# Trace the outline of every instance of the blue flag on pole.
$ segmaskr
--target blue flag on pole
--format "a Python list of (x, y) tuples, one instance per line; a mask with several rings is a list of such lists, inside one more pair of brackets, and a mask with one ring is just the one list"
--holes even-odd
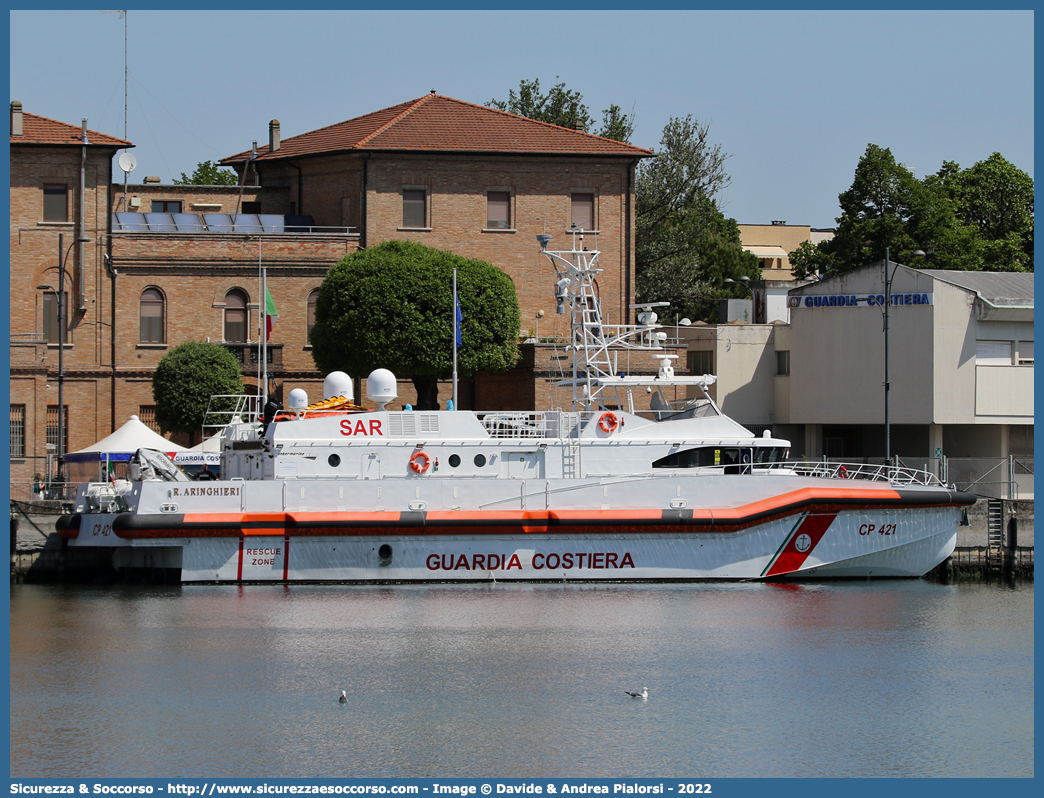
[(462, 322), (462, 315), (460, 307), (459, 298), (455, 292), (454, 296), (456, 327), (456, 346), (458, 350), (462, 344), (462, 334), (461, 330)]

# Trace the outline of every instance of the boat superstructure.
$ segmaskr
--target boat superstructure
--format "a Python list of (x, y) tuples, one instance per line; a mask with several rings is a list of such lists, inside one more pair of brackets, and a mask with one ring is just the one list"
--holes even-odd
[[(377, 409), (355, 406), (351, 380), (338, 372), (327, 377), (323, 401), (311, 404), (299, 389), (291, 392), (286, 410), (264, 412), (244, 396), (227, 406), (221, 419), (221, 480), (193, 482), (158, 453), (140, 452), (129, 480), (83, 486), (75, 512), (59, 525), (70, 546), (111, 546), (114, 566), (178, 568), (184, 582), (296, 581), (665, 580), (920, 576), (951, 554), (962, 509), (975, 500), (923, 472), (901, 468), (790, 462), (788, 441), (754, 434), (723, 414), (707, 392), (713, 375), (676, 376), (652, 305), (638, 307), (638, 325), (604, 325), (597, 296), (598, 253), (578, 230), (568, 250), (547, 250), (549, 236), (537, 237), (555, 270), (557, 300), (571, 315), (571, 376), (559, 384), (573, 393), (570, 410), (498, 412), (388, 410), (395, 395), (395, 376), (379, 368), (367, 380), (367, 396)], [(649, 352), (661, 362), (655, 375), (621, 375), (616, 367), (620, 351)], [(673, 399), (668, 388), (695, 388), (697, 398)], [(650, 397), (648, 410), (636, 408), (635, 392)]]

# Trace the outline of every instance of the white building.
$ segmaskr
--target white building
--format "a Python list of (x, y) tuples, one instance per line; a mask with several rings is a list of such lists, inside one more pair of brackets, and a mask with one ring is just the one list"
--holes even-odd
[[(893, 263), (892, 303), (889, 309), (889, 413), (891, 453), (910, 458), (1031, 456), (1033, 451), (1033, 274), (915, 270)], [(715, 397), (723, 411), (757, 432), (769, 425), (775, 434), (793, 440), (793, 453), (810, 457), (881, 457), (885, 454), (884, 321), (884, 264), (878, 263), (792, 289), (789, 293), (790, 323), (750, 324), (737, 323), (690, 328), (682, 334), (689, 339), (689, 368), (716, 374)]]

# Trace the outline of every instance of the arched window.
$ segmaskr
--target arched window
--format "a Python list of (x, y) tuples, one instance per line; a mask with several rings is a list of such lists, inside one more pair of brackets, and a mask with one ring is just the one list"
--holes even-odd
[(310, 333), (315, 324), (315, 314), (317, 298), (319, 294), (319, 290), (318, 288), (311, 291), (308, 297), (307, 304), (307, 328), (306, 332), (309, 344), (310, 342)]
[(143, 291), (140, 298), (139, 313), (139, 342), (144, 343), (165, 343), (165, 330), (164, 297), (158, 288), (150, 287)]
[(224, 340), (228, 343), (247, 343), (247, 296), (241, 289), (232, 289), (225, 295), (224, 326)]

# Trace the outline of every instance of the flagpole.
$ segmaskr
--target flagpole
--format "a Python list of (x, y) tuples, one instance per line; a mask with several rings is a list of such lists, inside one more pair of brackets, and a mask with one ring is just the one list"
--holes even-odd
[(453, 334), (451, 344), (453, 355), (452, 392), (453, 410), (456, 411), (458, 407), (457, 362), (458, 320), (457, 274), (457, 269), (453, 268), (453, 291), (452, 295), (453, 299), (451, 312), (453, 320)]
[(267, 303), (268, 294), (267, 285), (267, 276), (266, 269), (262, 268), (262, 281), (263, 285), (262, 298), (262, 303), (264, 306), (264, 315), (262, 329), (262, 352), (261, 365), (263, 376), (263, 390), (261, 404), (267, 402), (268, 385), (267, 372), (267, 342), (268, 338)]
[[(259, 292), (260, 296), (259, 305), (259, 354), (267, 329), (267, 324), (263, 314), (266, 312), (266, 300), (264, 278), (262, 270), (261, 249), (260, 236), (258, 240), (259, 246), (259, 253), (258, 262)], [(259, 362), (257, 373), (257, 382), (258, 390), (261, 391), (262, 379), (262, 370), (263, 366)]]

